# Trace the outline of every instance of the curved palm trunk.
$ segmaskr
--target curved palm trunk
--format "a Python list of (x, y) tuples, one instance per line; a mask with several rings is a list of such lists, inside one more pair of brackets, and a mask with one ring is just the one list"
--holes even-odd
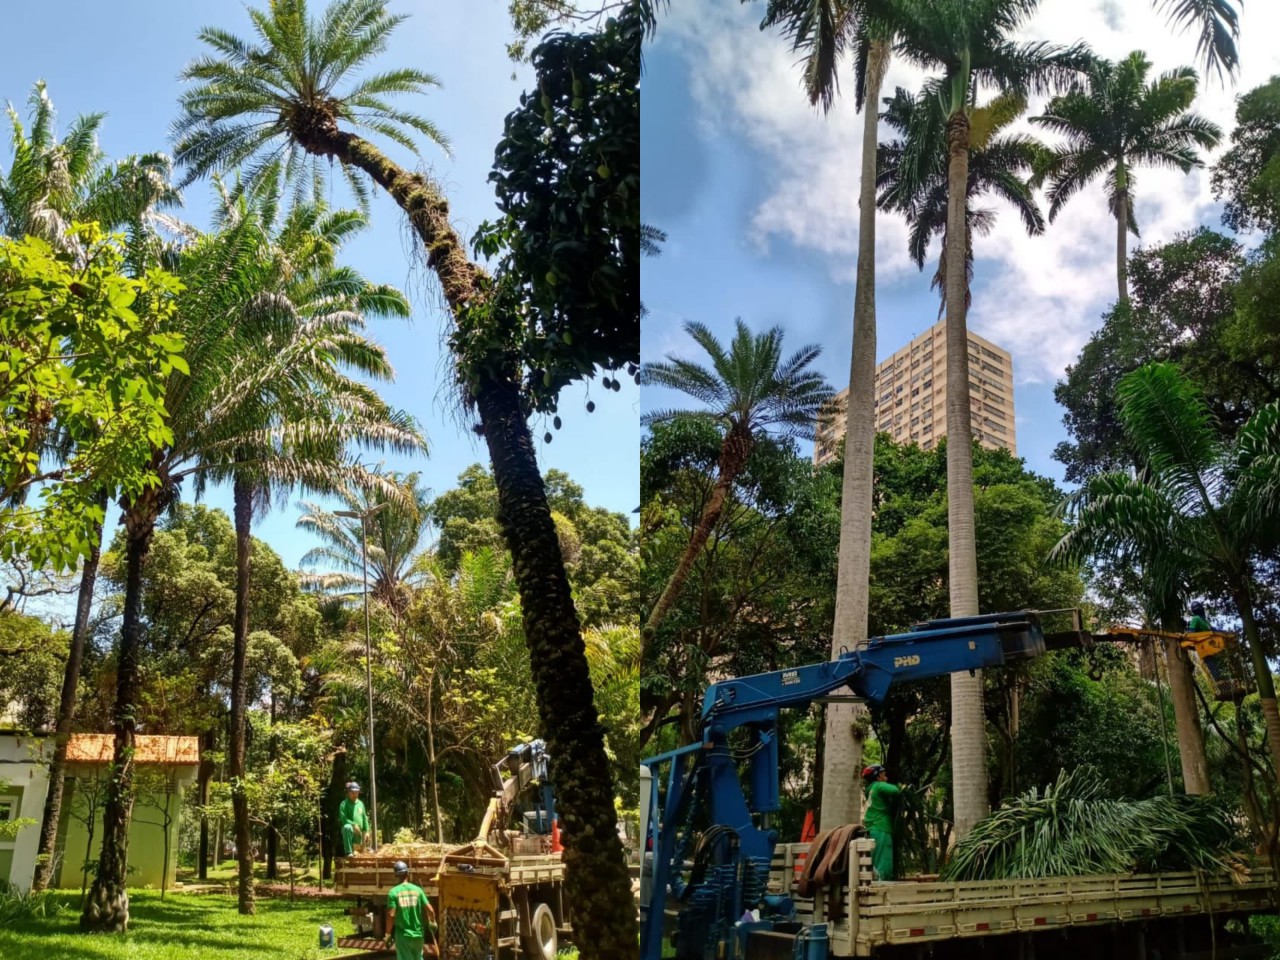
[[(580, 630), (530, 434), (516, 383), (492, 379), (482, 382), (476, 401), (493, 465), (505, 536), (512, 554), (544, 732), (554, 755), (566, 830), (567, 885), (574, 902), (575, 925), (581, 932), (583, 960), (634, 954), (638, 934), (627, 871), (619, 838), (603, 735), (593, 704), (591, 683)], [(428, 266), (436, 275), (455, 318), (472, 298), (480, 296), (481, 271), (468, 260), (463, 243), (449, 221), (448, 202), (426, 175), (405, 171), (368, 142), (329, 123), (296, 132), (301, 145), (310, 152), (352, 164), (369, 174), (403, 209), (424, 246)]]
[(1261, 640), (1252, 608), (1252, 592), (1245, 576), (1232, 592), (1241, 621), (1253, 668), (1268, 741), (1268, 745), (1274, 770), (1280, 771), (1280, 712), (1278, 708), (1274, 683)]
[[(874, 397), (876, 346), (875, 278), (876, 196), (875, 191), (880, 89), (889, 61), (889, 43), (878, 39), (871, 47), (867, 69), (861, 166), (859, 240), (849, 387), (846, 416), (846, 433), (836, 599), (832, 637), (832, 658), (867, 638), (875, 430)], [(824, 829), (861, 820), (860, 772), (867, 711), (862, 705), (830, 704), (827, 709), (820, 817)]]
[(248, 594), (251, 559), (251, 487), (247, 479), (237, 476), (233, 482), (234, 511), (237, 551), (237, 572), (231, 700), (230, 754), (229, 759), (238, 868), (238, 907), (241, 914), (252, 915), (255, 911), (252, 867), (251, 830), (247, 797), (244, 788), (247, 684), (246, 665), (248, 630)]
[(649, 615), (643, 630), (643, 638), (647, 642), (654, 636), (682, 591), (695, 562), (706, 544), (722, 512), (733, 484), (745, 466), (753, 445), (753, 439), (746, 428), (735, 424), (723, 441), (718, 467), (718, 476), (711, 495), (691, 535), (690, 541)]
[(559, 808), (563, 815), (567, 890), (582, 936), (578, 939), (583, 960), (636, 955), (637, 922), (622, 845), (617, 833), (611, 780), (581, 632), (534, 448), (515, 383), (490, 379), (482, 384), (477, 398), (498, 491), (500, 524), (511, 555), (519, 591), (540, 716), (554, 762)]
[[(1117, 231), (1117, 248), (1116, 253), (1119, 302), (1127, 304), (1129, 300), (1127, 281), (1128, 202), (1127, 187), (1120, 185), (1117, 189), (1117, 207), (1116, 211)], [(1124, 176), (1123, 167), (1117, 167), (1117, 182), (1122, 181)]]
[[(65, 669), (57, 718), (55, 752), (48, 771), (49, 781), (42, 818), (36, 865), (32, 885), (33, 890), (46, 890), (54, 874), (57, 831), (64, 792), (67, 745), (75, 715), (76, 701), (95, 583), (99, 567), (102, 527), (99, 523), (93, 532), (91, 550), (83, 565), (70, 648)], [(101, 495), (96, 502), (105, 509), (107, 496)]]
[[(954, 618), (979, 614), (973, 484), (967, 326), (966, 321), (965, 217), (968, 176), (969, 118), (963, 109), (953, 112), (948, 122), (949, 168), (947, 231), (946, 329), (947, 351), (947, 456), (950, 612)], [(951, 673), (952, 724), (951, 733), (953, 798), (956, 839), (961, 839), (989, 810), (987, 783), (986, 732), (981, 671)]]
[(114, 752), (103, 815), (103, 835), (98, 870), (84, 905), (80, 921), (81, 928), (93, 932), (124, 932), (128, 924), (128, 897), (126, 887), (128, 852), (128, 830), (133, 798), (133, 756), (135, 737), (139, 657), (143, 626), (141, 616), (142, 572), (154, 532), (154, 525), (162, 506), (160, 493), (153, 488), (143, 494), (127, 508), (124, 517), (126, 536), (126, 578), (122, 628), (117, 670), (117, 697), (113, 715)]

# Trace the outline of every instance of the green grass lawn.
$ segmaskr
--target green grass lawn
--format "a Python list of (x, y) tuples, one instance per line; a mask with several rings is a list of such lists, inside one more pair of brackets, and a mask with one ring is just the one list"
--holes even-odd
[(238, 914), (233, 896), (169, 894), (163, 901), (157, 892), (130, 893), (130, 930), (123, 936), (82, 935), (78, 930), (78, 891), (50, 895), (60, 909), (51, 917), (13, 919), (0, 926), (0, 957), (29, 960), (251, 960), (312, 960), (350, 951), (317, 949), (319, 925), (330, 923), (338, 937), (352, 932), (344, 901), (317, 902), (258, 899), (256, 916), (244, 917)]
[[(24, 917), (0, 922), (0, 958), (7, 960), (319, 960), (351, 951), (318, 948), (319, 925), (329, 923), (337, 936), (350, 935), (353, 928), (345, 912), (347, 901), (311, 901), (258, 898), (256, 916), (244, 917), (238, 914), (233, 895), (170, 893), (163, 901), (157, 892), (130, 892), (130, 931), (122, 936), (80, 934), (78, 928), (79, 892), (50, 893), (52, 915), (39, 918)], [(577, 950), (561, 950), (560, 960), (577, 960)]]

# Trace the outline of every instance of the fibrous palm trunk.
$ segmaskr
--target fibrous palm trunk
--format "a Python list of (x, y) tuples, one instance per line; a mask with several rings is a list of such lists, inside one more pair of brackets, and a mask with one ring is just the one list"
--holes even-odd
[[(1180, 762), (1185, 792), (1190, 795), (1208, 795), (1211, 791), (1203, 733), (1193, 687), (1194, 682), (1189, 661), (1178, 640), (1164, 637), (1163, 642), (1166, 668), (1174, 710)], [(1165, 630), (1175, 630), (1181, 627), (1175, 616), (1162, 617)]]
[[(37, 860), (31, 889), (45, 890), (51, 881), (55, 866), (57, 832), (64, 790), (67, 746), (75, 716), (76, 702), (95, 584), (100, 560), (102, 528), (98, 523), (91, 534), (91, 549), (83, 564), (70, 649), (65, 667), (56, 727), (55, 752), (48, 771), (48, 786), (42, 818)], [(106, 499), (105, 495), (98, 498), (98, 505), (105, 509)]]
[(613, 788), (604, 749), (604, 731), (593, 701), (593, 690), (577, 615), (530, 433), (515, 383), (491, 381), (483, 383), (477, 398), (498, 490), (500, 523), (510, 552), (521, 600), (541, 723), (554, 761), (559, 810), (563, 813), (567, 891), (585, 928), (579, 947), (585, 960), (635, 955), (637, 924), (622, 844), (617, 832)]
[[(882, 40), (873, 42), (867, 64), (861, 166), (859, 239), (849, 385), (848, 389), (840, 539), (837, 572), (837, 587), (832, 638), (832, 657), (853, 649), (867, 637), (875, 430), (874, 390), (876, 351), (875, 262), (876, 197), (875, 191), (880, 89), (889, 58), (889, 43)], [(862, 705), (830, 704), (827, 708), (824, 765), (819, 822), (826, 828), (861, 820), (860, 772), (867, 712)]]
[[(947, 353), (947, 390), (946, 401), (950, 611), (953, 618), (979, 614), (972, 463), (972, 444), (966, 311), (965, 222), (968, 175), (969, 118), (962, 108), (953, 112), (948, 122), (949, 170), (947, 228), (946, 331)], [(982, 671), (951, 673), (952, 724), (951, 733), (954, 819), (957, 840), (964, 837), (976, 822), (989, 812)]]
[(128, 858), (128, 831), (133, 799), (134, 754), (140, 648), (143, 629), (141, 614), (143, 566), (154, 534), (154, 524), (162, 506), (160, 491), (151, 488), (126, 508), (124, 519), (126, 538), (126, 578), (120, 647), (117, 668), (117, 696), (113, 714), (114, 749), (112, 767), (103, 814), (103, 834), (98, 869), (83, 908), (80, 921), (82, 929), (93, 932), (125, 932), (129, 919), (126, 883)]
[(251, 537), (252, 489), (247, 479), (237, 476), (233, 484), (233, 506), (237, 548), (237, 572), (229, 742), (230, 750), (230, 771), (238, 869), (238, 909), (241, 914), (252, 915), (255, 911), (252, 869), (251, 829), (247, 796), (245, 790), (245, 754), (247, 691), (246, 663), (248, 636), (248, 594), (251, 559)]
[[(595, 711), (585, 649), (517, 384), (508, 380), (488, 379), (481, 381), (476, 402), (493, 465), (507, 544), (511, 550), (544, 734), (556, 760), (557, 783), (563, 797), (568, 892), (573, 901), (583, 960), (629, 955), (635, 952), (637, 927), (622, 846), (616, 832), (616, 816), (602, 731)], [(421, 173), (408, 173), (360, 137), (323, 124), (299, 132), (301, 145), (310, 152), (351, 164), (368, 173), (401, 207), (425, 247), (427, 266), (435, 273), (454, 317), (461, 317), (468, 302), (483, 295), (479, 283), (483, 273), (467, 259), (463, 243), (450, 222), (447, 202), (437, 186)]]
[(716, 483), (693, 531), (689, 543), (650, 613), (643, 630), (646, 642), (655, 635), (658, 628), (668, 614), (681, 593), (695, 562), (706, 544), (719, 519), (734, 483), (745, 466), (753, 445), (753, 438), (745, 425), (734, 425), (724, 439), (719, 460)]

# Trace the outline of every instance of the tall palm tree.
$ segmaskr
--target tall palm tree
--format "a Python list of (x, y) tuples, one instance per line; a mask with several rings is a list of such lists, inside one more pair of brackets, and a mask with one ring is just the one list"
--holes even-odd
[[(908, 242), (911, 259), (922, 269), (933, 237), (942, 237), (943, 250), (930, 285), (942, 294), (946, 287), (946, 242), (948, 183), (945, 119), (934, 96), (927, 90), (917, 97), (900, 88), (887, 100), (883, 119), (903, 137), (881, 146), (878, 181), (880, 206), (903, 214), (910, 228)], [(971, 304), (974, 234), (985, 235), (994, 227), (995, 211), (972, 205), (983, 194), (992, 194), (1008, 202), (1020, 216), (1029, 235), (1040, 235), (1046, 224), (1028, 181), (1042, 146), (1028, 135), (1002, 133), (1022, 112), (1026, 104), (1015, 96), (1005, 95), (972, 111), (966, 206), (965, 267), (966, 306)], [(946, 308), (943, 300), (938, 313)]]
[[(877, 111), (882, 83), (890, 61), (890, 36), (867, 23), (859, 0), (771, 0), (761, 28), (780, 24), (795, 50), (804, 54), (804, 89), (810, 102), (829, 112), (838, 88), (838, 73), (844, 53), (852, 53), (855, 76), (855, 107), (863, 112), (858, 247), (849, 383), (845, 406), (845, 450), (835, 612), (832, 633), (832, 657), (844, 649), (853, 649), (867, 638), (873, 493), (874, 393), (876, 350), (875, 275)], [(861, 767), (864, 707), (833, 703), (827, 707), (820, 820), (830, 826), (860, 820), (861, 795), (858, 773)]]
[(1143, 467), (1137, 474), (1109, 473), (1092, 477), (1067, 503), (1073, 527), (1053, 551), (1056, 558), (1084, 557), (1105, 554), (1131, 557), (1141, 563), (1156, 599), (1184, 595), (1192, 587), (1187, 578), (1195, 573), (1228, 592), (1235, 602), (1260, 699), (1273, 767), (1280, 771), (1280, 720), (1274, 682), (1255, 616), (1255, 565), (1260, 549), (1274, 543), (1280, 523), (1280, 401), (1263, 407), (1242, 427), (1233, 441), (1225, 443), (1202, 394), (1171, 364), (1157, 362), (1127, 374), (1117, 387), (1122, 425)]
[(691, 571), (718, 520), (736, 479), (745, 467), (758, 438), (771, 430), (787, 437), (812, 437), (818, 413), (833, 394), (822, 375), (808, 368), (822, 351), (817, 345), (807, 345), (784, 359), (782, 352), (783, 330), (778, 326), (756, 335), (738, 318), (734, 337), (727, 349), (704, 324), (690, 321), (683, 328), (711, 359), (711, 369), (669, 353), (666, 362), (646, 362), (640, 370), (640, 385), (665, 387), (683, 392), (703, 403), (704, 410), (663, 409), (642, 416), (645, 425), (681, 420), (704, 420), (724, 429), (714, 490), (692, 532), (689, 543), (643, 625), (646, 640), (652, 638), (678, 598)]
[[(200, 34), (212, 53), (189, 65), (183, 77), (192, 84), (181, 97), (182, 115), (175, 126), (176, 156), (190, 180), (234, 166), (245, 168), (247, 184), (282, 169), (304, 192), (333, 160), (359, 197), (367, 191), (359, 173), (366, 174), (399, 205), (422, 244), (427, 267), (435, 273), (454, 320), (464, 319), (470, 307), (489, 304), (493, 289), (484, 271), (467, 257), (465, 245), (450, 222), (448, 203), (441, 186), (425, 173), (407, 170), (353, 129), (377, 136), (414, 152), (414, 134), (443, 145), (444, 137), (431, 121), (393, 105), (390, 96), (426, 93), (436, 79), (409, 67), (359, 77), (355, 74), (386, 49), (389, 37), (404, 18), (388, 14), (385, 0), (333, 0), (321, 16), (311, 17), (305, 0), (274, 0), (266, 10), (249, 10), (256, 36), (249, 42), (213, 27)], [(618, 955), (634, 948), (635, 926), (599, 723), (584, 720), (591, 712), (590, 679), (580, 629), (528, 423), (520, 384), (505, 370), (483, 370), (472, 391), (498, 487), (504, 534), (512, 556), (545, 728), (543, 732), (560, 763), (556, 776), (563, 790), (569, 889), (590, 955)]]
[[(413, 585), (423, 577), (418, 562), (430, 525), (430, 491), (419, 485), (419, 474), (388, 474), (387, 479), (402, 489), (400, 499), (390, 500), (382, 490), (349, 490), (339, 495), (348, 510), (362, 513), (383, 503), (389, 506), (370, 520), (370, 539), (367, 552), (372, 596), (398, 618), (404, 615)], [(358, 597), (363, 570), (361, 527), (341, 519), (333, 512), (313, 503), (302, 503), (303, 514), (295, 525), (320, 537), (324, 544), (308, 551), (300, 560), (303, 567), (325, 567), (324, 572), (304, 577), (304, 585), (341, 595)]]
[(1145, 54), (1137, 50), (1118, 63), (1098, 59), (1090, 66), (1083, 86), (1051, 99), (1042, 115), (1031, 118), (1032, 122), (1065, 136), (1067, 142), (1046, 151), (1037, 164), (1037, 182), (1048, 181), (1049, 217), (1052, 222), (1070, 197), (1099, 176), (1105, 176), (1109, 207), (1117, 222), (1117, 276), (1120, 302), (1128, 302), (1127, 271), (1127, 234), (1140, 235), (1133, 208), (1135, 169), (1138, 165), (1174, 167), (1185, 173), (1202, 165), (1195, 148), (1212, 149), (1220, 140), (1221, 128), (1190, 110), (1197, 90), (1196, 72), (1187, 66), (1163, 73), (1152, 82), (1145, 82), (1151, 65)]
[[(886, 19), (885, 31), (895, 36), (894, 53), (916, 67), (943, 72), (937, 89), (946, 110), (947, 175), (946, 266), (947, 393), (949, 568), (950, 607), (953, 617), (979, 613), (974, 518), (966, 307), (966, 223), (971, 116), (980, 87), (1019, 97), (1049, 92), (1071, 80), (1089, 61), (1088, 50), (1081, 44), (1066, 48), (1051, 44), (1015, 42), (1009, 38), (1033, 15), (1039, 0), (896, 0), (883, 12), (879, 0), (867, 0), (872, 17)], [(964, 672), (951, 675), (953, 800), (957, 837), (962, 837), (988, 810), (986, 738), (981, 675)]]
[[(182, 197), (171, 184), (169, 160), (158, 153), (132, 157), (113, 163), (106, 160), (96, 144), (103, 113), (78, 116), (59, 141), (56, 132), (56, 111), (43, 81), (36, 83), (29, 99), (29, 130), (10, 104), (12, 160), (8, 171), (0, 171), (0, 233), (13, 238), (36, 235), (64, 249), (72, 223), (96, 221), (106, 230), (125, 229), (129, 237), (128, 259), (135, 275), (140, 276), (135, 257), (151, 224), (163, 216), (162, 211), (179, 205)], [(49, 781), (42, 818), (32, 888), (46, 889), (56, 866), (56, 837), (64, 790), (67, 741), (75, 718), (77, 694), (101, 549), (102, 529), (91, 530), (89, 551), (83, 561), (70, 647), (65, 668), (56, 727), (55, 747), (48, 774)], [(69, 459), (69, 439), (54, 426), (40, 441), (52, 456)], [(99, 495), (99, 504), (106, 509), (106, 492)]]
[[(269, 240), (258, 219), (248, 215), (199, 240), (184, 253), (180, 274), (186, 285), (179, 308), (190, 374), (173, 373), (163, 395), (172, 436), (153, 448), (151, 464), (161, 483), (123, 504), (127, 568), (115, 714), (114, 772), (104, 809), (103, 845), (99, 868), (81, 916), (82, 928), (115, 932), (127, 928), (127, 836), (141, 629), (140, 602), (142, 570), (158, 517), (178, 497), (183, 480), (190, 480), (199, 492), (206, 482), (246, 472), (254, 481), (328, 491), (340, 486), (379, 481), (342, 454), (348, 442), (409, 451), (421, 448), (422, 440), (409, 421), (389, 409), (368, 387), (344, 379), (336, 369), (353, 351), (376, 356), (380, 349), (362, 339), (358, 314), (322, 311), (298, 321), (296, 308), (279, 295), (279, 287), (264, 287), (264, 266), (275, 275)], [(233, 683), (233, 702), (242, 696), (244, 669)], [(326, 364), (336, 368), (327, 374), (318, 369)]]
[[(399, 292), (371, 284), (349, 268), (339, 267), (335, 260), (342, 242), (368, 223), (358, 211), (328, 211), (322, 203), (303, 202), (282, 213), (277, 179), (265, 179), (250, 194), (234, 197), (224, 191), (220, 223), (228, 224), (254, 217), (263, 233), (265, 255), (253, 263), (258, 269), (257, 291), (245, 307), (256, 311), (268, 303), (278, 325), (262, 342), (267, 351), (278, 349), (280, 338), (316, 342), (317, 334), (334, 323), (351, 326), (352, 333), (334, 339), (334, 354), (344, 366), (375, 380), (389, 380), (393, 372), (380, 350), (357, 332), (366, 312), (408, 317), (409, 304)], [(269, 507), (278, 461), (300, 456), (321, 465), (327, 457), (336, 468), (344, 463), (343, 438), (335, 432), (295, 431), (294, 426), (325, 416), (326, 406), (314, 403), (319, 396), (331, 402), (352, 391), (363, 395), (367, 389), (347, 379), (327, 357), (306, 353), (288, 376), (260, 386), (258, 395), (240, 397), (243, 419), (234, 426), (238, 435), (253, 425), (267, 434), (266, 456), (253, 465), (249, 446), (231, 448), (220, 468), (209, 470), (201, 478), (231, 480), (237, 544), (237, 573), (231, 714), (230, 763), (233, 784), (240, 784), (244, 775), (246, 726), (246, 661), (249, 639), (248, 602), (253, 516)], [(242, 913), (254, 912), (249, 810), (243, 789), (232, 789), (239, 860), (239, 905)], [(342, 490), (341, 480), (336, 477), (322, 489)], [(410, 424), (387, 424), (395, 429), (410, 428)]]

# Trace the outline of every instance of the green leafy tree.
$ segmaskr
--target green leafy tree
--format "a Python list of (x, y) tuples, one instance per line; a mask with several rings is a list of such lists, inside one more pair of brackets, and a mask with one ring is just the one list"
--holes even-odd
[(1119, 387), (1121, 421), (1145, 468), (1138, 476), (1113, 472), (1092, 477), (1070, 501), (1073, 527), (1055, 549), (1055, 555), (1077, 558), (1098, 554), (1126, 554), (1142, 562), (1154, 596), (1163, 597), (1182, 593), (1188, 571), (1220, 581), (1234, 599), (1261, 703), (1273, 769), (1280, 769), (1280, 720), (1271, 670), (1254, 614), (1255, 564), (1259, 548), (1267, 544), (1280, 509), (1276, 479), (1280, 474), (1280, 450), (1277, 446), (1280, 403), (1271, 403), (1257, 412), (1230, 443), (1225, 443), (1214, 427), (1212, 415), (1200, 392), (1171, 364), (1149, 364), (1127, 375)]
[(655, 634), (679, 596), (720, 515), (736, 478), (745, 466), (757, 441), (770, 432), (786, 437), (811, 437), (818, 413), (833, 394), (822, 375), (808, 368), (821, 352), (819, 346), (807, 345), (785, 359), (782, 352), (783, 331), (777, 327), (756, 335), (739, 318), (728, 350), (703, 323), (687, 322), (684, 329), (711, 359), (711, 369), (669, 353), (666, 362), (646, 363), (641, 371), (641, 383), (684, 392), (704, 405), (696, 410), (665, 409), (645, 414), (641, 421), (650, 426), (677, 420), (713, 422), (724, 429), (714, 491), (693, 528), (685, 551), (651, 608), (643, 628), (647, 638)]
[(1241, 96), (1238, 100), (1230, 147), (1215, 164), (1211, 180), (1215, 196), (1226, 201), (1223, 214), (1224, 223), (1234, 231), (1261, 230), (1273, 233), (1280, 227), (1280, 77), (1273, 77), (1268, 82)]
[(1151, 65), (1145, 54), (1137, 50), (1118, 63), (1099, 59), (1090, 65), (1083, 87), (1051, 99), (1044, 112), (1031, 121), (1064, 137), (1066, 142), (1045, 152), (1038, 163), (1037, 182), (1048, 182), (1049, 215), (1051, 222), (1070, 198), (1097, 177), (1105, 177), (1109, 208), (1117, 223), (1116, 265), (1120, 302), (1128, 301), (1127, 260), (1127, 233), (1140, 234), (1133, 210), (1136, 166), (1174, 167), (1186, 173), (1202, 165), (1196, 149), (1211, 150), (1218, 144), (1222, 132), (1217, 125), (1190, 110), (1197, 91), (1197, 74), (1188, 66), (1165, 72), (1149, 83), (1146, 79)]
[[(971, 119), (978, 92), (984, 88), (1021, 98), (1050, 91), (1071, 81), (1090, 59), (1082, 43), (1066, 48), (1043, 42), (1018, 42), (1009, 38), (1029, 19), (1039, 4), (1033, 0), (895, 0), (876, 15), (895, 38), (894, 54), (916, 66), (943, 72), (928, 88), (945, 103), (947, 154), (946, 286), (945, 291), (948, 367), (947, 436), (955, 438), (971, 436), (966, 311), (966, 219), (969, 157), (972, 143)], [(955, 815), (957, 836), (962, 836), (988, 811), (985, 787), (986, 744), (980, 675), (952, 674), (952, 769), (956, 792)], [(948, 445), (948, 466), (950, 567), (948, 579), (952, 616), (969, 616), (979, 612), (971, 448), (966, 442)], [(916, 140), (913, 145), (926, 157), (930, 146), (927, 140)]]

